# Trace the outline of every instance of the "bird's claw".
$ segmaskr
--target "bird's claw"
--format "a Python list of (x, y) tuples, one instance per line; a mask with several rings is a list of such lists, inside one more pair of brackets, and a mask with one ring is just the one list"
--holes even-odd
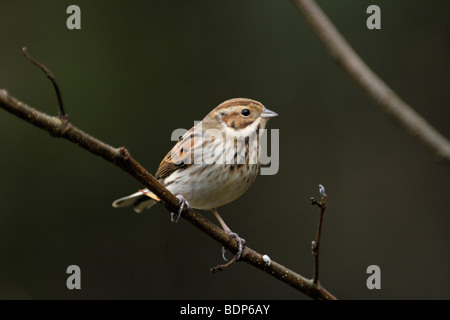
[[(245, 243), (246, 243), (245, 239), (239, 237), (238, 234), (230, 231), (228, 234), (229, 236), (229, 240), (230, 242), (233, 238), (237, 241), (238, 245), (238, 251), (236, 254), (236, 260), (239, 260), (242, 254), (243, 248), (245, 247)], [(225, 247), (222, 247), (222, 256), (225, 261), (228, 261), (228, 259), (226, 259), (225, 254), (226, 250)]]
[(175, 213), (173, 212), (171, 212), (171, 221), (176, 223), (179, 219), (184, 210), (189, 210), (190, 208), (189, 202), (181, 195), (176, 195), (176, 197), (179, 201), (179, 205), (178, 214), (176, 219), (174, 219)]
[(224, 247), (222, 247), (222, 257), (224, 261), (228, 261), (228, 260), (225, 255), (226, 251), (226, 248)]

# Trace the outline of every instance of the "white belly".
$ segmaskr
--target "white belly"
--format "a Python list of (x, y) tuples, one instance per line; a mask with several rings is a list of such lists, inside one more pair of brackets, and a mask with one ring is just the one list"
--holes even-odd
[(259, 165), (252, 165), (251, 173), (248, 172), (249, 169), (243, 166), (238, 169), (235, 164), (232, 170), (231, 165), (219, 164), (211, 165), (192, 165), (197, 167), (193, 170), (178, 170), (164, 181), (169, 191), (176, 195), (182, 195), (189, 203), (192, 208), (209, 210), (226, 204), (240, 197), (250, 186), (254, 181), (259, 171)]

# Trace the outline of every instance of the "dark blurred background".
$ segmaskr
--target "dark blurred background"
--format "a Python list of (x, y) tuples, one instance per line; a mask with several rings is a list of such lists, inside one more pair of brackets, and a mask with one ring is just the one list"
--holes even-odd
[[(307, 277), (312, 277), (313, 261), (309, 246), (315, 235), (319, 209), (310, 205), (309, 198), (318, 195), (318, 183), (325, 185), (328, 196), (321, 251), (321, 284), (341, 299), (450, 299), (450, 280), (450, 170), (383, 114), (329, 57), (321, 43), (290, 1), (76, 1), (81, 9), (81, 31), (66, 29), (66, 9), (73, 1), (4, 1), (0, 1), (0, 86), (24, 102), (47, 113), (56, 114), (56, 96), (44, 74), (24, 58), (20, 49), (24, 46), (56, 75), (71, 122), (81, 129), (116, 147), (124, 145), (150, 172), (155, 172), (160, 161), (173, 145), (170, 135), (175, 128), (189, 128), (219, 103), (233, 97), (255, 98), (280, 115), (268, 127), (280, 129), (280, 169), (275, 176), (261, 176), (244, 196), (219, 210), (230, 228), (246, 239), (249, 246)], [(0, 299), (309, 299), (305, 295), (242, 262), (223, 272), (211, 275), (209, 268), (221, 262), (221, 246), (181, 219), (176, 225), (160, 205), (142, 214), (112, 208), (111, 202), (142, 187), (123, 171), (66, 141), (57, 139), (0, 109)], [(450, 25), (448, 0), (398, 1), (327, 0), (318, 2), (358, 53), (378, 75), (444, 135), (450, 138)], [(381, 6), (381, 30), (366, 29), (366, 8), (372, 3)], [(81, 290), (66, 289), (66, 268), (73, 263), (81, 268)], [(381, 290), (367, 290), (367, 266), (375, 264), (381, 267)], [(215, 222), (213, 214), (204, 214)]]

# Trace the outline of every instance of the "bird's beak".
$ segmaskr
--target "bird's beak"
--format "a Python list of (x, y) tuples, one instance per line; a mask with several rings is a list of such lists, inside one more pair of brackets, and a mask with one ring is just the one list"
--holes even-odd
[(270, 118), (278, 116), (278, 114), (266, 108), (264, 108), (263, 113), (262, 112), (261, 117), (266, 118)]

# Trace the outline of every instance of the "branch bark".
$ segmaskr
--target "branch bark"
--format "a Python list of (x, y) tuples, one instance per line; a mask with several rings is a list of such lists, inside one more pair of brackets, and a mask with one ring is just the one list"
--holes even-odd
[(450, 141), (440, 133), (432, 126), (411, 107), (406, 103), (390, 88), (368, 67), (351, 47), (314, 0), (293, 0), (294, 5), (299, 9), (325, 46), (330, 55), (376, 104), (384, 110), (392, 119), (432, 152), (441, 161), (450, 166)]
[[(47, 115), (28, 106), (8, 94), (6, 90), (0, 90), (0, 107), (20, 118), (48, 132), (53, 136), (63, 138), (100, 157), (125, 171), (158, 196), (169, 212), (177, 212), (179, 204), (177, 198), (161, 184), (132, 157), (124, 147), (114, 148), (80, 130), (71, 124), (67, 119)], [(268, 264), (263, 260), (262, 255), (246, 246), (239, 261), (244, 261), (304, 293), (313, 299), (330, 300), (336, 300), (334, 296), (321, 286), (274, 261)], [(193, 209), (183, 213), (182, 217), (213, 239), (235, 254), (238, 249), (238, 244), (234, 238), (231, 242), (228, 235), (221, 229)]]

